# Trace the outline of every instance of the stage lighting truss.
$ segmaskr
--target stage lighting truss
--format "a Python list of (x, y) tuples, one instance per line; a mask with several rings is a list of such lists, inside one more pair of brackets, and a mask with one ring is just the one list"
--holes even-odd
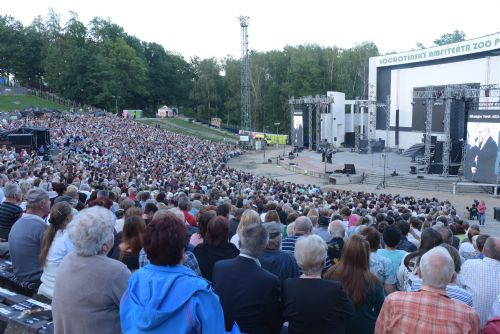
[[(480, 108), (485, 109), (492, 108), (500, 106), (500, 85), (496, 84), (482, 85), (477, 87), (466, 85), (447, 85), (439, 89), (430, 85), (424, 91), (413, 91), (413, 99), (425, 99), (426, 109), (426, 119), (425, 142), (424, 159), (428, 173), (430, 166), (431, 145), (432, 125), (432, 108), (437, 102), (444, 101), (445, 107), (444, 117), (443, 121), (445, 138), (442, 155), (443, 169), (442, 176), (447, 177), (449, 173), (451, 141), (450, 133), (451, 111), (451, 104), (452, 100), (462, 100), (469, 103), (469, 111)], [(460, 169), (464, 170), (465, 156), (463, 153)], [(466, 137), (462, 145), (466, 145), (467, 140)], [(493, 98), (496, 101), (489, 101)], [(465, 148), (461, 150), (465, 153)]]

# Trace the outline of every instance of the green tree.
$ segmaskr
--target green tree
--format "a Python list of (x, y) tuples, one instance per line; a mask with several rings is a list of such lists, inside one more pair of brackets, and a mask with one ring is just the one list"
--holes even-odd
[(458, 42), (464, 41), (466, 36), (464, 32), (463, 31), (455, 30), (454, 32), (450, 33), (443, 34), (441, 37), (433, 41), (435, 45), (439, 46)]

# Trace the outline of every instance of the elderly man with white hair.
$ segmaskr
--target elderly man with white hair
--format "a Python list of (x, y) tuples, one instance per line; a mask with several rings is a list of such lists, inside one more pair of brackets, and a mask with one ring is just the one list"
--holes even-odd
[(480, 333), (480, 318), (474, 309), (458, 301), (453, 300), (448, 297), (445, 291), (446, 286), (456, 277), (454, 263), (449, 253), (445, 248), (439, 246), (430, 250), (421, 257), (420, 266), (418, 270), (423, 280), (423, 287), (417, 292), (394, 292), (386, 298), (376, 323), (375, 334), (386, 333)]
[(60, 266), (56, 276), (52, 306), (55, 330), (56, 333), (121, 333), (119, 310), (120, 300), (126, 288), (130, 272), (123, 263), (112, 259), (106, 256), (113, 246), (115, 218), (112, 212), (104, 208), (96, 206), (81, 211), (67, 227), (70, 239), (74, 246), (74, 251), (65, 257)]

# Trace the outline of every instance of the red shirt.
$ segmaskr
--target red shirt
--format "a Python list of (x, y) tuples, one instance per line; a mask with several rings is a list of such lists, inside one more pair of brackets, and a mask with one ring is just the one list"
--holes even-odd
[(467, 305), (449, 298), (443, 290), (434, 289), (424, 285), (418, 292), (395, 292), (391, 294), (386, 298), (376, 323), (375, 334), (390, 333), (398, 334), (403, 333), (434, 334), (434, 333), (445, 334), (467, 333), (476, 334), (480, 333), (480, 321), (477, 312), (472, 308)]
[(197, 223), (195, 217), (194, 217), (186, 211), (183, 211), (184, 215), (185, 218), (187, 223), (192, 226), (197, 227)]

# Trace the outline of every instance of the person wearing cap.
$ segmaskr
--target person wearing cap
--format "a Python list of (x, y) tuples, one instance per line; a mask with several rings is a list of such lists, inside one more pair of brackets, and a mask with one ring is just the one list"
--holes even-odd
[(39, 259), (42, 241), (47, 225), (44, 220), (48, 215), (50, 211), (50, 203), (49, 194), (44, 190), (40, 188), (32, 188), (27, 195), (27, 209), (25, 214), (18, 220), (14, 224), (9, 234), (9, 251), (13, 267), (13, 276), (12, 280), (22, 288), (24, 294), (32, 295), (40, 283), (40, 279), (42, 272), (41, 265)]
[(282, 284), (285, 279), (299, 277), (300, 273), (299, 268), (292, 253), (286, 252), (280, 250), (282, 237), (281, 234), (281, 224), (273, 222), (263, 224), (269, 235), (269, 239), (266, 248), (263, 253), (259, 256), (259, 260), (263, 268), (276, 275), (280, 280)]

